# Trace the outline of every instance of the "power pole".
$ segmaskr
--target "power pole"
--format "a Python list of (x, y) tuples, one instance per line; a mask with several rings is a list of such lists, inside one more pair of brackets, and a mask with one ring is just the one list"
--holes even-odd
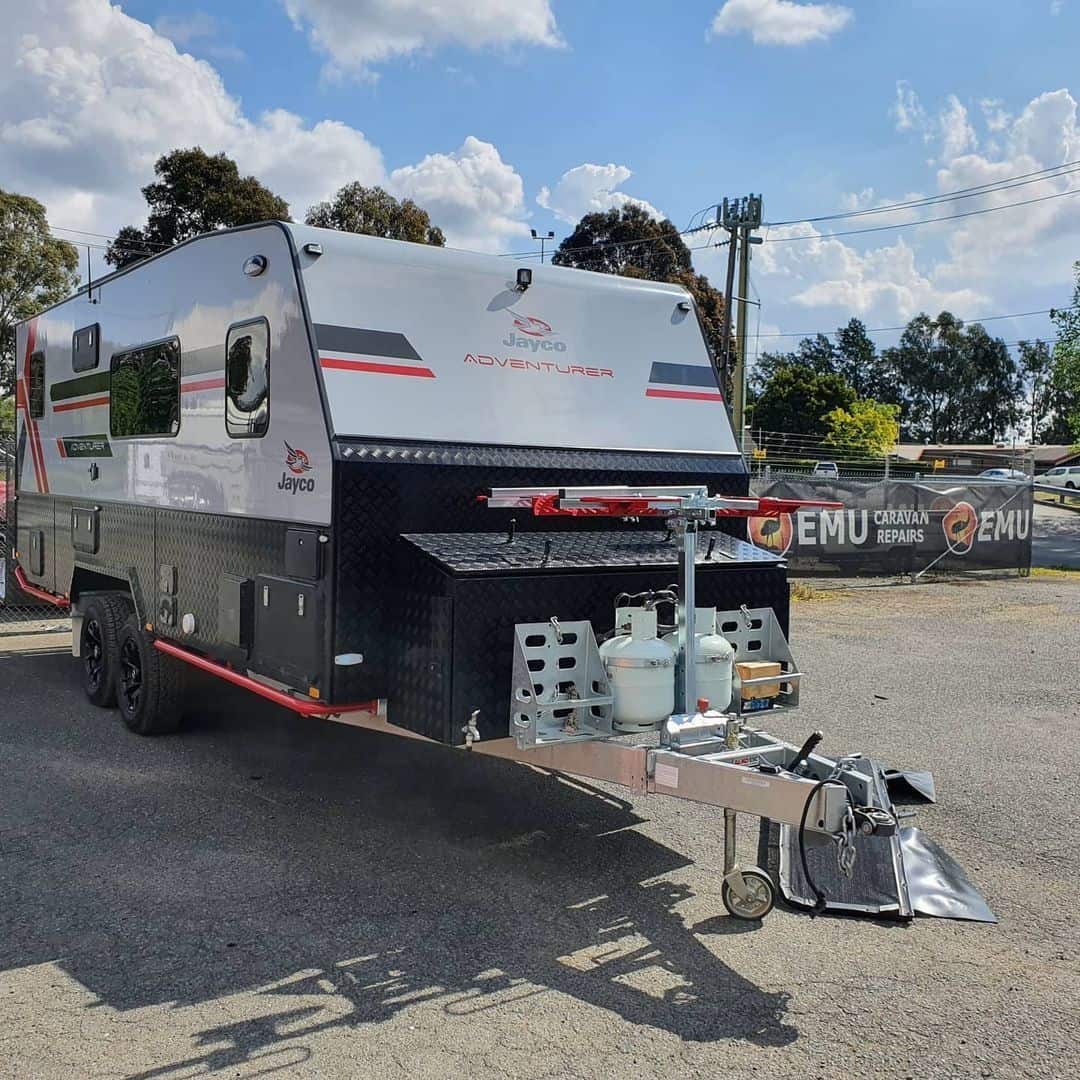
[(531, 229), (532, 239), (540, 241), (541, 249), (541, 263), (544, 263), (545, 247), (545, 241), (554, 240), (555, 236), (554, 231), (550, 230), (545, 233), (540, 233), (535, 229)]
[[(760, 227), (762, 218), (762, 196), (752, 194), (742, 198), (724, 199), (721, 205), (721, 224), (729, 232), (730, 244), (726, 294), (724, 350), (726, 358), (730, 356), (730, 342), (731, 304), (738, 302), (735, 361), (732, 373), (733, 392), (732, 409), (732, 422), (741, 447), (745, 421), (747, 326), (747, 313), (749, 280), (750, 245), (761, 243), (761, 239), (751, 235), (754, 230)], [(739, 273), (738, 296), (733, 295), (733, 281), (736, 253), (739, 257)], [(732, 370), (729, 362), (725, 369)]]

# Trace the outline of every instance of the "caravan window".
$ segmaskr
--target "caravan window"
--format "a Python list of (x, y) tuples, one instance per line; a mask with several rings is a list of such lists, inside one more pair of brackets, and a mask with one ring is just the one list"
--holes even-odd
[(33, 352), (29, 359), (28, 382), (28, 405), (30, 417), (35, 419), (44, 417), (45, 385), (45, 357), (43, 351)]
[(174, 338), (165, 341), (140, 346), (112, 356), (110, 379), (110, 432), (115, 437), (130, 437), (177, 434), (180, 422), (180, 343)]
[(226, 343), (226, 429), (230, 437), (261, 437), (267, 432), (269, 421), (269, 326), (264, 318), (230, 327)]
[(75, 331), (72, 342), (72, 362), (73, 370), (77, 372), (92, 370), (98, 367), (99, 359), (99, 327), (96, 323)]

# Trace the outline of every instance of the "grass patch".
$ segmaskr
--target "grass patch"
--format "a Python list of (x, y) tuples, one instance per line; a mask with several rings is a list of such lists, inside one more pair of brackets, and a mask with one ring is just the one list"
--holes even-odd
[(790, 598), (792, 602), (806, 602), (823, 599), (828, 595), (816, 588), (812, 585), (806, 582), (798, 580), (792, 580), (789, 582), (790, 588)]
[(1030, 576), (1040, 578), (1055, 578), (1076, 579), (1080, 580), (1080, 570), (1064, 567), (1032, 567), (1030, 571)]

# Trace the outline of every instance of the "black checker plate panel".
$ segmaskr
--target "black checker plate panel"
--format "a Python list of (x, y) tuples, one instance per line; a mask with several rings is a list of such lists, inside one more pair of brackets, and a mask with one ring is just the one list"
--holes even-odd
[[(331, 701), (348, 702), (388, 696), (391, 671), (398, 659), (391, 651), (390, 639), (398, 630), (404, 606), (403, 594), (414, 585), (401, 571), (398, 556), (401, 535), (441, 532), (504, 533), (511, 518), (519, 520), (518, 535), (567, 531), (566, 518), (534, 518), (522, 511), (491, 510), (476, 497), (493, 487), (530, 485), (558, 487), (620, 484), (645, 485), (671, 482), (705, 484), (713, 494), (746, 495), (749, 483), (740, 459), (737, 472), (716, 471), (733, 466), (731, 460), (692, 456), (476, 447), (394, 446), (359, 443), (338, 444), (335, 472), (334, 536), (338, 539), (333, 624), (335, 653), (361, 653), (364, 664), (335, 668)], [(610, 519), (581, 520), (574, 525), (583, 533), (613, 531)], [(744, 521), (730, 518), (718, 527), (731, 535), (745, 536)], [(618, 532), (656, 531), (655, 521), (625, 524)], [(349, 461), (342, 458), (350, 447), (354, 452)], [(698, 471), (687, 471), (692, 462)]]
[[(511, 543), (505, 534), (450, 533), (432, 534), (408, 534), (404, 538), (432, 558), (443, 568), (456, 575), (521, 572), (535, 573), (578, 569), (676, 567), (679, 556), (678, 539), (662, 531), (654, 530), (649, 532), (621, 531), (517, 534)], [(698, 535), (696, 563), (701, 567), (714, 566), (718, 568), (765, 563), (772, 564), (781, 561), (777, 556), (719, 531), (707, 530)]]

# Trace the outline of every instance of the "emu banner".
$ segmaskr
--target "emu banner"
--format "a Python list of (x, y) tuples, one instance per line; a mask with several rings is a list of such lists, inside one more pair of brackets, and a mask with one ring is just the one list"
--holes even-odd
[(759, 547), (787, 556), (791, 570), (850, 574), (903, 573), (973, 569), (1026, 569), (1030, 567), (1033, 494), (1030, 484), (1005, 482), (893, 481), (868, 482), (800, 479), (774, 479), (753, 485), (756, 496), (839, 501), (844, 509), (824, 511), (804, 510), (777, 518), (750, 518), (749, 537)]

